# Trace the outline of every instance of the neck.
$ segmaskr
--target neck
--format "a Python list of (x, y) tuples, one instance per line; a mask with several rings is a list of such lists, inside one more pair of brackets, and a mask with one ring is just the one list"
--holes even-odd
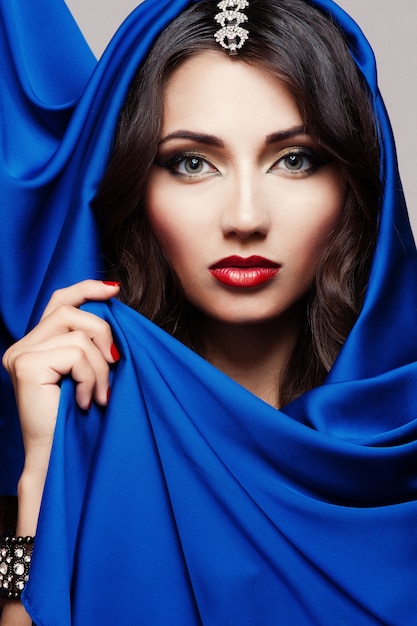
[(205, 318), (200, 321), (199, 328), (202, 332), (204, 344), (204, 355), (211, 363), (238, 383), (269, 404), (278, 408), (280, 404), (280, 380), (285, 371), (286, 365), (298, 338), (300, 325), (300, 315), (293, 311), (285, 320), (281, 319), (256, 325), (240, 325), (224, 324), (215, 320)]

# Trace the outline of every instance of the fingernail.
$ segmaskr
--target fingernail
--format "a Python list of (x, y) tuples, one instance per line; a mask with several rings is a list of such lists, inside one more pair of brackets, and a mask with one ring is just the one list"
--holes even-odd
[(111, 347), (111, 355), (114, 361), (116, 362), (120, 360), (120, 354), (115, 344), (113, 343)]
[(103, 283), (104, 284), (108, 286), (114, 286), (112, 287), (120, 286), (121, 283), (117, 281), (102, 281)]
[(107, 392), (107, 404), (109, 401), (111, 393), (111, 389), (109, 385)]

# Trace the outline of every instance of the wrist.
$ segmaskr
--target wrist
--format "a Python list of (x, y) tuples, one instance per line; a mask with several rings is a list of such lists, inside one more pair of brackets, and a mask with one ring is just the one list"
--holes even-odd
[(25, 468), (19, 480), (17, 492), (18, 494), (18, 514), (16, 530), (16, 534), (22, 536), (35, 535), (36, 531), (45, 480), (45, 473), (32, 472)]

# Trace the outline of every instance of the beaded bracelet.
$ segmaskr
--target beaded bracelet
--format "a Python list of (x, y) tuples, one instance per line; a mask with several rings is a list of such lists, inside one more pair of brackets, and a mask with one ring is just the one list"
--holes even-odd
[(0, 546), (0, 593), (1, 597), (9, 599), (19, 599), (25, 585), (29, 578), (29, 572), (34, 541), (34, 537), (30, 536), (25, 537), (8, 535), (2, 538)]

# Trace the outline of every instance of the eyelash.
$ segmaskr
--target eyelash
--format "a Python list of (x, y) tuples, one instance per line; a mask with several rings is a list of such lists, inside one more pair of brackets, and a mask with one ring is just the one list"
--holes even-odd
[[(314, 150), (303, 147), (290, 147), (280, 152), (277, 159), (268, 171), (269, 174), (275, 171), (281, 171), (286, 175), (296, 177), (306, 177), (314, 173), (328, 162), (325, 158)], [(170, 174), (191, 180), (195, 180), (208, 175), (218, 174), (218, 170), (201, 154), (194, 152), (183, 152), (175, 154), (164, 159), (162, 158), (156, 161), (157, 165), (167, 170)], [(310, 167), (297, 169), (283, 168), (277, 167), (281, 162), (294, 157), (311, 161)], [(194, 160), (199, 164), (203, 166), (208, 165), (211, 171), (207, 172), (189, 172), (179, 171), (179, 168), (188, 161)]]
[(158, 159), (156, 162), (157, 165), (167, 170), (171, 175), (191, 179), (195, 179), (208, 174), (206, 173), (188, 173), (179, 171), (179, 167), (188, 160), (195, 160), (202, 164), (207, 164), (212, 168), (211, 175), (219, 172), (204, 156), (194, 152), (182, 152), (168, 157), (165, 159)]
[(278, 164), (288, 159), (295, 157), (310, 161), (310, 166), (306, 168), (294, 169), (283, 169), (286, 175), (304, 177), (314, 174), (319, 169), (329, 162), (324, 157), (316, 151), (310, 148), (302, 147), (289, 147), (281, 152), (278, 158), (268, 172), (272, 172), (275, 170), (279, 170)]

